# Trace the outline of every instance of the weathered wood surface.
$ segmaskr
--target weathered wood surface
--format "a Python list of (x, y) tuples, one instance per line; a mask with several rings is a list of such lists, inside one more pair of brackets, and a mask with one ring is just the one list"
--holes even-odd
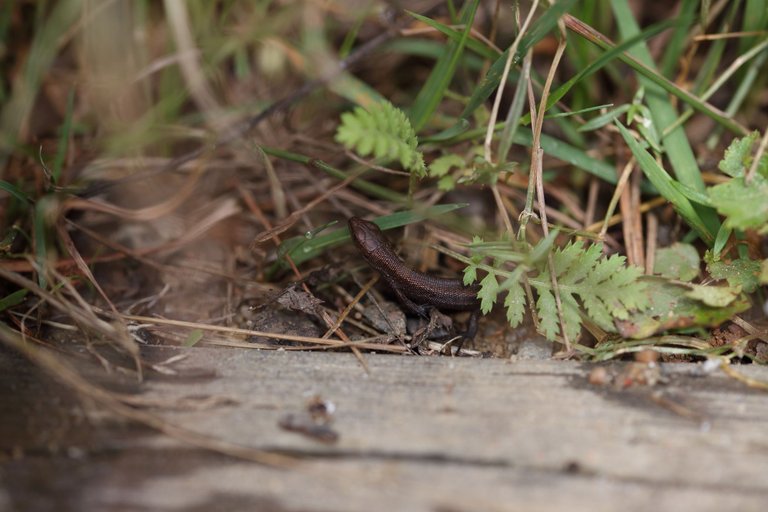
[[(90, 429), (103, 433), (85, 443), (74, 435), (71, 447), (61, 438), (55, 455), (30, 441), (0, 468), (0, 510), (165, 510), (388, 511), (567, 510), (576, 511), (713, 510), (768, 511), (768, 394), (753, 390), (718, 373), (702, 377), (699, 364), (663, 365), (666, 385), (621, 391), (587, 384), (590, 366), (573, 362), (480, 360), (464, 358), (366, 355), (372, 373), (367, 376), (353, 355), (199, 348), (184, 351), (189, 357), (170, 366), (181, 373), (176, 377), (151, 377), (141, 388), (142, 396), (172, 403), (192, 395), (228, 396), (238, 403), (200, 410), (154, 410), (169, 421), (246, 446), (279, 451), (302, 459), (293, 469), (275, 469), (191, 448), (160, 435), (110, 426)], [(287, 413), (301, 411), (310, 397), (317, 394), (336, 405), (334, 428), (340, 435), (337, 443), (328, 445), (280, 428), (277, 422)], [(768, 368), (741, 367), (748, 375), (768, 381)], [(55, 384), (31, 391), (50, 397), (64, 391)], [(160, 361), (178, 351), (153, 347), (151, 357)], [(659, 404), (672, 404), (685, 415)], [(0, 423), (14, 421), (4, 413)], [(12, 438), (5, 435), (4, 450)]]

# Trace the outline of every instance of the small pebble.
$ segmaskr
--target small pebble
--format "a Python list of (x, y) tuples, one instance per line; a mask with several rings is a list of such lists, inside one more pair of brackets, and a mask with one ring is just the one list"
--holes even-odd
[(589, 383), (593, 385), (600, 385), (600, 386), (608, 384), (610, 380), (608, 373), (605, 367), (599, 366), (593, 369), (589, 374), (588, 379)]
[(635, 354), (635, 361), (642, 363), (654, 363), (658, 361), (659, 357), (659, 353), (653, 350), (646, 349), (639, 352)]

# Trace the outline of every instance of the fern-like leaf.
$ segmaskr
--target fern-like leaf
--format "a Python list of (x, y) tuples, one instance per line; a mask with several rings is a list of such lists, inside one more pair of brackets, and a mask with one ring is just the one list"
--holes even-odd
[[(538, 295), (536, 306), (540, 328), (547, 339), (554, 340), (559, 332), (559, 320), (557, 310), (556, 301), (550, 287), (545, 284), (541, 286), (534, 285)], [(549, 275), (546, 271), (541, 277), (542, 282), (548, 282)]]
[(342, 114), (341, 123), (337, 130), (336, 137), (337, 141), (362, 156), (372, 155), (376, 158), (398, 160), (404, 168), (422, 177), (427, 173), (422, 154), (417, 148), (418, 139), (406, 115), (399, 109), (388, 102), (381, 102), (373, 105), (367, 110), (358, 106), (353, 111)]
[(526, 298), (524, 290), (517, 280), (510, 285), (504, 302), (504, 306), (506, 309), (506, 316), (507, 320), (512, 327), (516, 327), (522, 322), (525, 312)]
[(491, 311), (498, 295), (499, 286), (495, 274), (490, 273), (480, 282), (481, 288), (478, 296), (481, 300), (481, 311), (485, 314)]
[[(606, 258), (601, 257), (602, 245), (593, 245), (585, 249), (582, 242), (576, 242), (555, 251), (554, 260), (562, 300), (575, 301), (575, 295), (579, 298), (590, 318), (603, 329), (610, 332), (615, 331), (612, 319), (627, 319), (629, 309), (643, 309), (647, 304), (647, 297), (642, 293), (644, 284), (638, 280), (640, 269), (633, 267), (625, 267), (625, 257), (616, 255)], [(571, 265), (566, 268), (558, 266), (558, 261), (562, 260), (558, 253), (574, 253), (581, 254), (577, 259), (570, 258)], [(573, 325), (568, 325), (568, 330), (574, 329)], [(564, 305), (564, 313), (568, 312)]]
[[(527, 255), (499, 259), (522, 262), (512, 273), (497, 271), (494, 267), (482, 266), (489, 274), (481, 282), (482, 310), (487, 311), (496, 299), (497, 293), (508, 292), (504, 304), (507, 311), (507, 319), (514, 328), (523, 320), (527, 298), (519, 281), (524, 273), (538, 297), (535, 304), (529, 304), (538, 318), (541, 332), (550, 340), (554, 340), (563, 329), (570, 339), (577, 339), (584, 317), (588, 317), (606, 332), (616, 332), (614, 320), (628, 318), (631, 311), (647, 309), (649, 300), (645, 291), (645, 283), (639, 279), (641, 271), (638, 267), (626, 267), (624, 256), (617, 255), (603, 258), (601, 245), (584, 246), (583, 242), (576, 242), (554, 250), (552, 254), (553, 267), (556, 274), (562, 314), (562, 320), (559, 314), (552, 285), (547, 257), (533, 257), (540, 254), (539, 247), (529, 248)], [(465, 272), (474, 280), (483, 253), (481, 247), (479, 252), (473, 255), (471, 264)], [(494, 248), (489, 243), (488, 248), (498, 257), (498, 247)]]

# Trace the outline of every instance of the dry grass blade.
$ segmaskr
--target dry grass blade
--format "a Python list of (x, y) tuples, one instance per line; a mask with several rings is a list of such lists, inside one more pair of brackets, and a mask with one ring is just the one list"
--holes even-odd
[[(121, 337), (121, 330), (118, 330), (114, 324), (108, 323), (96, 316), (92, 308), (88, 307), (77, 307), (59, 298), (52, 293), (39, 287), (36, 283), (16, 273), (0, 268), (0, 277), (21, 287), (29, 290), (55, 308), (71, 317), (75, 322), (96, 332), (108, 339), (116, 340), (121, 338), (130, 339), (125, 332)], [(137, 353), (135, 345), (132, 342), (128, 345), (133, 346), (130, 352)]]
[[(549, 70), (539, 105), (538, 111), (534, 111), (535, 102), (531, 101), (531, 116), (533, 127), (533, 136), (531, 164), (531, 184), (535, 183), (536, 195), (538, 202), (539, 213), (542, 223), (542, 230), (545, 237), (549, 235), (545, 196), (543, 184), (543, 151), (540, 142), (547, 101), (555, 73), (566, 46), (565, 28), (561, 20), (558, 24), (561, 37), (554, 57)], [(550, 274), (561, 330), (562, 339), (566, 354), (572, 354), (572, 349), (566, 329), (562, 303), (557, 282), (557, 275), (552, 257), (551, 251), (548, 255)]]
[(728, 359), (729, 358), (722, 357), (720, 363), (720, 367), (725, 374), (734, 379), (741, 382), (749, 387), (766, 391), (768, 391), (768, 382), (752, 378), (733, 368)]
[(201, 65), (199, 52), (192, 33), (189, 14), (187, 10), (187, 2), (180, 0), (165, 0), (164, 5), (169, 23), (179, 55), (179, 66), (184, 78), (188, 89), (198, 108), (206, 117), (207, 122), (215, 129), (223, 129), (225, 125), (224, 121), (216, 117), (215, 113), (221, 109), (209, 84)]
[[(268, 332), (222, 326), (218, 326), (178, 320), (158, 318), (135, 315), (121, 315), (122, 319), (149, 324), (157, 324), (182, 327), (207, 331), (266, 338), (312, 344), (321, 345), (331, 348), (337, 348), (349, 347), (377, 351), (384, 351), (401, 353), (406, 351), (401, 347), (383, 345), (376, 343), (358, 342), (346, 340), (334, 340), (316, 337), (295, 335), (283, 333)], [(236, 346), (242, 348), (263, 348), (265, 347), (247, 343), (210, 341), (205, 343), (227, 346)], [(281, 347), (273, 347), (276, 349)]]
[(288, 217), (284, 219), (277, 225), (261, 233), (255, 237), (253, 244), (257, 245), (275, 237), (291, 228), (301, 217), (321, 203), (325, 201), (338, 191), (346, 187), (361, 175), (366, 170), (361, 170), (351, 175), (347, 178), (308, 203), (303, 207), (291, 213)]

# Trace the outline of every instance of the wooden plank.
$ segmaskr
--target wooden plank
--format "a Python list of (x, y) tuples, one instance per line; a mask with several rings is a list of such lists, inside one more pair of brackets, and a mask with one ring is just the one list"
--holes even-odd
[[(183, 350), (187, 358), (170, 366), (180, 373), (174, 378), (152, 376), (142, 388), (142, 397), (173, 402), (192, 395), (229, 397), (238, 403), (204, 410), (160, 411), (168, 421), (246, 446), (279, 451), (303, 458), (295, 469), (278, 470), (185, 448), (160, 436), (102, 441), (106, 456), (95, 457), (84, 470), (72, 489), (82, 510), (133, 509), (385, 510), (723, 510), (764, 510), (768, 501), (768, 442), (765, 437), (768, 397), (718, 373), (702, 377), (700, 364), (663, 365), (664, 385), (620, 391), (588, 384), (587, 375), (592, 366), (572, 362), (366, 355), (372, 373), (368, 376), (351, 354), (198, 348)], [(336, 444), (325, 444), (279, 427), (280, 419), (289, 413), (300, 413), (314, 394), (336, 405), (333, 427), (340, 435)], [(12, 461), (4, 472), (14, 485), (24, 485), (24, 476), (39, 471), (44, 459)], [(152, 359), (163, 360), (178, 349), (146, 348)], [(768, 380), (768, 368), (740, 367), (752, 377)]]

